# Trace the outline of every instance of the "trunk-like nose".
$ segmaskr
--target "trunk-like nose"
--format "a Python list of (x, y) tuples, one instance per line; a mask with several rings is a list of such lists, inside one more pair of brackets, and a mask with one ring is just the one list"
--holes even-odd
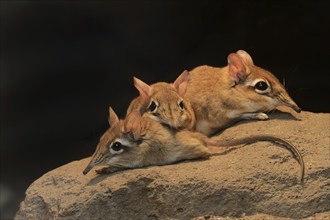
[(94, 166), (93, 162), (92, 164), (93, 160), (93, 158), (85, 169), (84, 168), (83, 174), (86, 175)]
[(94, 167), (90, 165), (89, 165), (84, 169), (83, 174), (85, 175)]
[(301, 110), (297, 105), (293, 105), (290, 107), (298, 113), (302, 112), (301, 111)]
[(281, 97), (282, 104), (291, 108), (294, 110), (298, 113), (302, 112), (301, 111), (300, 107), (298, 107), (298, 105), (288, 96), (286, 97)]

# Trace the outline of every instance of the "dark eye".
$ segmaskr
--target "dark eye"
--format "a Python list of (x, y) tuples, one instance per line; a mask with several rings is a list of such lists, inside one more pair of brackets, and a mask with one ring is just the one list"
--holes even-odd
[(267, 83), (263, 81), (260, 81), (256, 83), (254, 87), (256, 89), (262, 91), (264, 91), (269, 88), (268, 87)]
[(113, 143), (111, 147), (113, 149), (111, 150), (118, 151), (119, 151), (123, 148), (121, 143), (120, 142), (117, 142)]
[(156, 112), (157, 108), (157, 104), (153, 101), (152, 100), (148, 108), (152, 113)]
[(182, 100), (181, 101), (180, 100), (178, 104), (180, 109), (183, 110), (184, 108), (184, 104)]

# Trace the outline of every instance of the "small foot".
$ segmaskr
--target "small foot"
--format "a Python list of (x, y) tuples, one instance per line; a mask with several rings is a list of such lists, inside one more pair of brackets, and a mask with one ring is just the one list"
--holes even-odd
[(256, 115), (256, 119), (263, 120), (267, 120), (269, 118), (267, 114), (263, 113), (259, 113)]
[(267, 114), (263, 113), (246, 113), (242, 115), (241, 119), (252, 119), (263, 120), (267, 120), (269, 118)]

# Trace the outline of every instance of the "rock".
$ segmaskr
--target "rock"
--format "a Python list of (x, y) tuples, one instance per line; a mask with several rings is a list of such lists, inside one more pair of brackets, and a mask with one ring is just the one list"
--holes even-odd
[[(223, 217), (210, 215), (199, 217), (194, 218), (191, 220), (292, 220), (292, 218), (280, 217), (264, 214), (253, 214), (253, 215), (241, 217), (235, 218), (237, 217)], [(322, 213), (318, 213), (314, 215), (303, 219), (308, 220), (329, 220), (330, 212), (324, 212)]]
[(261, 142), (240, 148), (223, 155), (214, 156), (207, 160), (199, 160), (189, 161), (163, 166), (154, 166), (123, 171), (108, 175), (98, 175), (92, 171), (86, 176), (81, 173), (89, 161), (89, 158), (67, 164), (45, 174), (34, 182), (26, 191), (26, 198), (21, 203), (15, 219), (158, 219), (220, 219), (219, 215), (227, 219), (268, 219), (272, 217), (280, 219), (293, 218), (303, 218), (312, 219), (329, 217), (330, 203), (330, 114), (303, 112), (299, 114), (280, 112), (273, 112), (268, 121), (250, 121), (242, 122), (226, 130), (220, 134), (224, 139), (229, 139), (258, 134), (269, 134), (278, 136), (288, 140), (299, 148), (304, 158), (306, 169), (305, 184), (301, 185), (298, 180), (300, 167), (290, 152), (276, 144), (268, 142)]

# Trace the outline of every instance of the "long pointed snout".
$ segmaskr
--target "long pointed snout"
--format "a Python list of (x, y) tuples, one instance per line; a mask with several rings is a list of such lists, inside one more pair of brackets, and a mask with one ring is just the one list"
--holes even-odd
[(97, 155), (94, 154), (91, 159), (89, 163), (85, 169), (83, 170), (83, 174), (85, 175), (95, 166), (99, 163), (96, 158), (99, 158), (95, 156)]
[(94, 166), (90, 164), (84, 169), (83, 174), (86, 175)]
[(290, 107), (298, 113), (302, 112), (301, 111), (300, 107), (299, 107), (295, 104), (289, 104), (288, 106)]
[(300, 107), (288, 96), (281, 96), (280, 98), (282, 105), (287, 106), (291, 108), (298, 113), (302, 112), (301, 111)]

